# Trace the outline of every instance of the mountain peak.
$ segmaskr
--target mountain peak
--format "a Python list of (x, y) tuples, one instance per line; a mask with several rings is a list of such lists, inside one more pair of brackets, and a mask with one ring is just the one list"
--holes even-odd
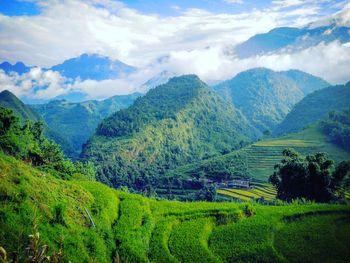
[(113, 60), (106, 56), (94, 53), (90, 54), (88, 53), (84, 53), (79, 56), (66, 60), (61, 64), (56, 65), (50, 68), (51, 70), (60, 72), (60, 74), (66, 77), (75, 79), (79, 77), (80, 79), (85, 80), (89, 79), (96, 80), (115, 79), (120, 77), (126, 75), (130, 74), (136, 71), (135, 67), (128, 65), (118, 60)]

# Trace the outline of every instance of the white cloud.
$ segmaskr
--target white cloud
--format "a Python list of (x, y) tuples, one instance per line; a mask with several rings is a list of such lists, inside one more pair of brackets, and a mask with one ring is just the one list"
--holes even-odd
[(222, 0), (225, 2), (229, 4), (242, 4), (243, 2), (243, 0)]
[[(231, 77), (241, 71), (252, 67), (263, 66), (278, 70), (297, 68), (314, 74), (333, 82), (345, 82), (350, 76), (350, 46), (334, 42), (328, 45), (322, 44), (293, 54), (286, 52), (241, 60), (229, 57), (224, 52), (227, 47), (231, 47), (255, 34), (265, 32), (279, 26), (301, 26), (319, 18), (320, 7), (315, 1), (301, 0), (275, 0), (271, 8), (236, 14), (216, 14), (200, 9), (180, 10), (179, 16), (162, 17), (157, 15), (143, 14), (120, 3), (106, 0), (95, 1), (61, 0), (39, 1), (43, 9), (41, 15), (28, 17), (27, 16), (11, 17), (0, 15), (0, 59), (15, 62), (19, 60), (31, 65), (47, 67), (83, 53), (100, 53), (138, 67), (140, 71), (122, 79), (99, 81), (88, 80), (84, 81), (76, 80), (68, 81), (56, 72), (44, 71), (39, 68), (32, 69), (29, 73), (19, 76), (15, 74), (9, 75), (0, 72), (0, 88), (12, 90), (16, 95), (47, 99), (73, 91), (87, 92), (89, 98), (101, 98), (119, 94), (124, 94), (134, 91), (146, 81), (164, 70), (177, 73), (195, 73), (207, 81), (219, 80)], [(342, 21), (350, 21), (350, 3), (339, 6), (343, 10), (326, 19), (337, 18)], [(38, 84), (42, 89), (32, 89)], [(159, 63), (160, 56), (166, 58)], [(320, 0), (321, 3), (330, 0)]]

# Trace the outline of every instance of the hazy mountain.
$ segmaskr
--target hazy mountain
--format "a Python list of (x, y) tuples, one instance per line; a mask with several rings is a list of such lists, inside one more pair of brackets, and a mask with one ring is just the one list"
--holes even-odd
[(135, 93), (130, 95), (114, 96), (105, 100), (101, 101), (92, 100), (78, 103), (74, 103), (63, 100), (57, 100), (44, 104), (31, 105), (30, 107), (41, 115), (49, 126), (66, 139), (69, 145), (62, 145), (62, 148), (69, 157), (74, 159), (79, 156), (82, 146), (94, 132), (97, 126), (101, 121), (103, 119), (109, 115), (119, 110), (130, 106), (139, 95), (141, 94)]
[(147, 81), (140, 87), (139, 91), (145, 93), (149, 90), (154, 88), (167, 82), (168, 82), (168, 80), (176, 75), (175, 73), (167, 71), (163, 71), (157, 75), (153, 77)]
[(277, 72), (264, 68), (254, 68), (240, 73), (231, 79), (214, 86), (214, 90), (224, 98), (231, 102), (236, 107), (242, 111), (255, 127), (262, 132), (266, 130), (271, 130), (275, 128), (277, 124), (281, 122), (294, 105), (310, 92), (329, 86), (330, 84), (319, 78), (301, 71), (295, 70)]
[(279, 124), (274, 133), (279, 134), (290, 133), (300, 131), (301, 129), (315, 121), (324, 117), (332, 110), (336, 110), (340, 111), (349, 108), (350, 96), (350, 82), (346, 83), (348, 84), (342, 85), (332, 86), (327, 88), (316, 91), (312, 93), (307, 96), (293, 107), (292, 111), (288, 114), (281, 124)]
[(132, 106), (127, 109), (118, 112), (105, 119), (98, 127), (95, 134), (83, 148), (82, 158), (94, 161), (98, 167), (98, 176), (101, 181), (115, 186), (126, 185), (131, 187), (142, 188), (147, 176), (158, 177), (166, 170), (187, 163), (217, 155), (242, 147), (251, 138), (255, 136), (256, 132), (248, 123), (244, 116), (223, 100), (195, 75), (188, 75), (172, 78), (168, 82), (149, 91), (145, 96), (138, 98)]
[(101, 55), (95, 54), (82, 54), (81, 56), (69, 59), (65, 61), (61, 64), (56, 65), (50, 68), (51, 70), (60, 72), (60, 74), (68, 78), (72, 78), (74, 79), (78, 77), (82, 80), (90, 79), (95, 80), (115, 79), (125, 75), (127, 75), (136, 71), (136, 68), (128, 65), (118, 60), (112, 60), (109, 58)]
[(12, 65), (12, 64), (6, 61), (0, 64), (0, 69), (4, 70), (5, 73), (9, 74), (11, 72), (15, 72), (19, 74), (27, 73), (30, 69), (31, 67), (26, 66), (23, 62), (18, 62)]
[(302, 28), (286, 27), (276, 28), (266, 33), (255, 35), (239, 45), (235, 47), (234, 53), (241, 58), (265, 54), (271, 52), (276, 52), (285, 49), (292, 50), (290, 51), (300, 50), (320, 44), (321, 42), (328, 43), (337, 40), (343, 43), (350, 42), (349, 27), (342, 26), (338, 26), (335, 24), (318, 27), (308, 27)]

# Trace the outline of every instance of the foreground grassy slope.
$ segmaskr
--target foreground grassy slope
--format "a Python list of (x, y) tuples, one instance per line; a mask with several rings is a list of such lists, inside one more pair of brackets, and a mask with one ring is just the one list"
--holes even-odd
[[(1, 200), (0, 213), (0, 246), (5, 247), (7, 251), (23, 251), (27, 244), (27, 235), (33, 233), (32, 224), (36, 221), (42, 244), (48, 244), (51, 250), (57, 250), (62, 242), (64, 251), (64, 259), (73, 262), (85, 262), (94, 260), (98, 262), (110, 262), (118, 255), (122, 262), (288, 262), (331, 262), (347, 262), (350, 255), (350, 251), (346, 248), (350, 241), (350, 207), (343, 205), (321, 205), (311, 204), (305, 205), (265, 206), (230, 203), (186, 203), (154, 200), (110, 189), (102, 184), (90, 181), (62, 181), (12, 158), (0, 154), (0, 196)], [(89, 211), (96, 225), (92, 228), (84, 208)]]
[(168, 173), (169, 175), (182, 176), (198, 176), (202, 174), (214, 179), (222, 174), (231, 175), (246, 175), (251, 176), (256, 179), (266, 181), (273, 172), (274, 165), (280, 162), (282, 158), (282, 151), (287, 148), (293, 148), (303, 155), (318, 152), (326, 152), (331, 158), (337, 162), (350, 158), (350, 153), (335, 145), (329, 142), (327, 138), (321, 131), (321, 126), (317, 123), (310, 126), (298, 133), (288, 135), (276, 138), (262, 140), (240, 150), (231, 152), (231, 153), (203, 161), (180, 167)]

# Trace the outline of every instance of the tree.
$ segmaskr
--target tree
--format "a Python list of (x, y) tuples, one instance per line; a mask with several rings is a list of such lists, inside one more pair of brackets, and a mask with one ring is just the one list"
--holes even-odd
[(216, 200), (217, 195), (216, 188), (214, 185), (209, 185), (205, 184), (200, 190), (197, 194), (196, 197), (197, 200), (206, 201), (211, 201), (211, 202)]
[(277, 198), (287, 201), (299, 198), (304, 198), (318, 202), (327, 202), (334, 198), (345, 175), (343, 171), (340, 171), (340, 168), (333, 173), (333, 161), (329, 159), (325, 153), (317, 153), (309, 155), (304, 158), (292, 149), (287, 149), (283, 151), (284, 158), (280, 164), (275, 165), (275, 169), (274, 174), (270, 176), (269, 180), (277, 189)]

